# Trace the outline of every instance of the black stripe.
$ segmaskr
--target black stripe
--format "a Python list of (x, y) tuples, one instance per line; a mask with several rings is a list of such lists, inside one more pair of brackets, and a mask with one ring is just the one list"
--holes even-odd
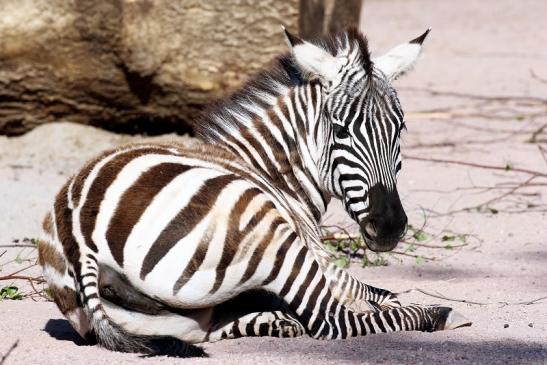
[(391, 314), (392, 313), (395, 320), (395, 321), (401, 329), (402, 330), (404, 330), (403, 324), (405, 323), (401, 320), (401, 317), (398, 311), (398, 310), (394, 309), (396, 310), (391, 310)]
[(375, 334), (376, 332), (376, 330), (372, 323), (371, 318), (373, 314), (370, 314), (363, 316), (364, 321), (367, 326), (369, 329), (371, 334)]
[(287, 278), (283, 287), (279, 293), (279, 296), (283, 298), (287, 295), (295, 281), (297, 277), (300, 273), (303, 264), (308, 250), (306, 247), (302, 247), (299, 252), (293, 264), (292, 270), (288, 278)]
[(157, 194), (175, 178), (181, 174), (192, 168), (190, 167), (175, 163), (162, 163), (152, 167), (143, 173), (123, 194), (110, 221), (106, 234), (106, 238), (113, 257), (118, 264), (123, 267), (124, 249), (127, 239), (134, 227)]
[(248, 264), (243, 276), (239, 282), (239, 285), (245, 282), (251, 278), (256, 271), (261, 260), (267, 247), (271, 244), (271, 241), (278, 229), (281, 224), (286, 223), (281, 217), (277, 217), (271, 224), (266, 235), (262, 239), (254, 251), (252, 255), (248, 260)]
[(183, 272), (180, 276), (175, 283), (173, 287), (173, 296), (175, 296), (179, 291), (192, 277), (195, 272), (198, 271), (205, 258), (207, 251), (209, 245), (214, 235), (216, 229), (216, 225), (214, 223), (208, 227), (207, 226), (207, 230), (201, 238), (192, 257), (186, 266)]
[[(262, 314), (262, 312), (253, 317), (253, 319), (247, 323), (245, 330), (247, 336), (255, 334), (254, 327), (258, 319)], [(259, 333), (257, 334), (260, 334), (260, 329), (259, 327)]]
[(159, 147), (152, 148), (144, 148), (126, 151), (116, 156), (102, 167), (92, 183), (82, 207), (80, 213), (81, 231), (87, 246), (97, 253), (98, 249), (91, 237), (92, 233), (94, 229), (101, 202), (102, 202), (107, 189), (115, 180), (120, 170), (133, 160), (147, 154), (170, 154), (172, 153)]
[[(304, 299), (304, 295), (309, 288), (313, 280), (319, 269), (318, 264), (314, 261), (311, 266), (309, 270), (306, 274), (306, 278), (305, 279), (300, 286), (295, 296), (290, 304), (294, 307), (297, 308)], [(308, 301), (306, 304), (306, 308), (311, 312), (315, 306), (316, 303)], [(305, 318), (305, 315), (302, 318), (306, 323), (309, 318)]]
[(279, 274), (282, 267), (283, 261), (289, 249), (294, 241), (296, 240), (297, 236), (295, 232), (292, 232), (285, 240), (281, 246), (275, 259), (272, 271), (268, 277), (264, 281), (262, 285), (265, 286), (275, 280)]
[(235, 320), (233, 323), (232, 329), (233, 331), (233, 336), (237, 338), (238, 337), (242, 337), (242, 335), (239, 329), (239, 320)]
[(237, 252), (237, 248), (246, 236), (255, 229), (269, 211), (276, 207), (269, 201), (265, 202), (258, 212), (253, 216), (242, 230), (239, 229), (242, 216), (250, 204), (256, 197), (262, 193), (258, 188), (252, 188), (245, 191), (233, 207), (227, 225), (228, 230), (224, 244), (222, 255), (216, 269), (215, 282), (209, 294), (215, 293), (220, 288), (225, 276), (227, 267), (231, 264), (233, 258)]
[(140, 274), (142, 281), (151, 272), (158, 263), (171, 249), (176, 243), (189, 234), (202, 219), (207, 215), (221, 193), (228, 184), (237, 178), (232, 175), (223, 175), (205, 181), (202, 186), (192, 197), (190, 201), (171, 221), (163, 230), (150, 248), (144, 259)]
[(394, 324), (390, 314), (389, 315), (389, 311), (385, 311), (383, 312), (386, 324), (393, 332), (394, 330), (395, 332), (396, 328)]

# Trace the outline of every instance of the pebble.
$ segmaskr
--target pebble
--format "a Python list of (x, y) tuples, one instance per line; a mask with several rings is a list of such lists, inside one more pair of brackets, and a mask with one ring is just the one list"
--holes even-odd
[(504, 328), (508, 328), (509, 326), (510, 325), (506, 323), (505, 325), (504, 323)]

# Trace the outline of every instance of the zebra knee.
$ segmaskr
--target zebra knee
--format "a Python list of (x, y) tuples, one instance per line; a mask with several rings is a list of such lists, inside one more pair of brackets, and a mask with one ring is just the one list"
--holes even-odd
[[(68, 275), (68, 266), (65, 258), (56, 246), (48, 241), (40, 240), (38, 243), (38, 260), (43, 271), (43, 275), (48, 284), (48, 292), (61, 312), (80, 336), (85, 339), (90, 338), (91, 327), (89, 320), (84, 311), (78, 294), (75, 290), (74, 279)], [(44, 221), (44, 229), (47, 233), (51, 233), (50, 223), (51, 217), (49, 214)]]
[(392, 293), (393, 292), (385, 291), (387, 292), (385, 297), (384, 300), (379, 303), (381, 307), (383, 310), (388, 309), (397, 308), (402, 306), (396, 294)]
[(62, 313), (80, 336), (85, 339), (89, 339), (95, 337), (91, 335), (91, 328), (89, 320), (80, 302), (76, 291), (68, 287), (60, 288), (54, 285), (50, 285), (48, 290), (54, 301)]

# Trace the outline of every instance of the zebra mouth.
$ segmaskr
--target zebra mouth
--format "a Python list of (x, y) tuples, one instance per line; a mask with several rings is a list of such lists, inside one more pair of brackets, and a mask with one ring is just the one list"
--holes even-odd
[(400, 240), (400, 237), (389, 237), (381, 238), (378, 236), (376, 228), (373, 223), (367, 222), (360, 225), (361, 227), (361, 234), (366, 245), (369, 249), (375, 252), (385, 252), (393, 250), (397, 245)]

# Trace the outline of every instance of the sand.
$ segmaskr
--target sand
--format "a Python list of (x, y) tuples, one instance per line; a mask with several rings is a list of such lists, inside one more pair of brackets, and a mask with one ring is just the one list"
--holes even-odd
[[(398, 189), (412, 224), (427, 231), (426, 240), (417, 243), (438, 246), (453, 245), (453, 249), (399, 246), (397, 251), (420, 256), (384, 255), (389, 266), (363, 268), (356, 260), (349, 269), (366, 282), (398, 292), (418, 288), (437, 297), (414, 291), (400, 295), (404, 303), (442, 304), (452, 306), (473, 321), (473, 327), (437, 333), (398, 333), (335, 341), (318, 341), (305, 337), (294, 339), (246, 338), (203, 345), (210, 358), (185, 360), (161, 357), (142, 359), (139, 355), (115, 353), (83, 344), (52, 303), (38, 298), (19, 301), (0, 300), (0, 353), (5, 353), (16, 340), (19, 344), (6, 359), (5, 364), (130, 364), (145, 363), (216, 364), (323, 363), (408, 364), (435, 363), (458, 364), (534, 364), (547, 363), (547, 300), (521, 304), (547, 295), (547, 238), (545, 178), (535, 178), (527, 186), (497, 200), (502, 194), (511, 192), (510, 186), (526, 182), (532, 175), (513, 171), (524, 168), (547, 174), (547, 163), (537, 146), (546, 146), (547, 132), (536, 136), (543, 143), (528, 143), (533, 133), (547, 123), (547, 83), (531, 76), (531, 70), (540, 77), (547, 78), (547, 28), (543, 18), (547, 11), (547, 3), (543, 1), (484, 1), (366, 0), (363, 24), (373, 50), (383, 51), (395, 44), (417, 36), (430, 25), (433, 29), (422, 58), (413, 72), (396, 83), (407, 117), (408, 133), (404, 134), (403, 153), (411, 157), (446, 159), (507, 167), (510, 171), (494, 170), (405, 159)], [(0, 245), (38, 236), (41, 220), (63, 182), (93, 155), (109, 147), (150, 138), (114, 135), (97, 129), (60, 122), (44, 126), (18, 138), (0, 138)], [(36, 255), (34, 249), (0, 248), (1, 276), (32, 264)], [(332, 203), (325, 224), (338, 224), (354, 229), (337, 203)], [(188, 138), (170, 135), (153, 139), (188, 141)], [(465, 239), (443, 242), (442, 237), (464, 235)], [(31, 291), (27, 283), (16, 281), (23, 292)], [(22, 274), (40, 275), (35, 266)], [(1, 281), (0, 288), (12, 282)], [(22, 259), (8, 264), (18, 256)]]

